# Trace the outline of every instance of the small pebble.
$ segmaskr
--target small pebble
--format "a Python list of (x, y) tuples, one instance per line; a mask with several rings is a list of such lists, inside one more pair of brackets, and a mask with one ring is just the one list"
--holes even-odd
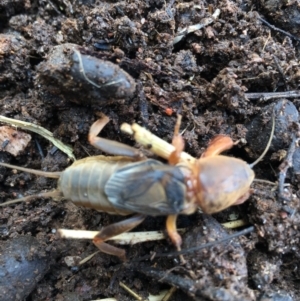
[(292, 130), (293, 123), (297, 123), (299, 118), (299, 114), (297, 109), (291, 101), (284, 99), (278, 101), (274, 104), (269, 105), (262, 109), (261, 114), (258, 115), (246, 126), (248, 130), (246, 137), (248, 144), (249, 155), (254, 158), (257, 158), (264, 150), (268, 142), (271, 133), (272, 123), (272, 115), (274, 109), (275, 115), (275, 127), (274, 136), (270, 148), (271, 151), (276, 152), (282, 149), (287, 149), (292, 141), (291, 128)]
[(36, 285), (45, 275), (49, 268), (49, 260), (44, 251), (44, 247), (40, 245), (37, 239), (31, 236), (19, 236), (21, 237), (14, 238), (8, 241), (3, 241), (0, 245), (0, 301), (11, 301), (24, 300), (34, 289)]

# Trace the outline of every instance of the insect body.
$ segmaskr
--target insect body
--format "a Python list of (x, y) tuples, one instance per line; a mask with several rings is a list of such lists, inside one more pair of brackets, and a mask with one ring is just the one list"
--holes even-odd
[(182, 213), (188, 210), (188, 205), (184, 203), (186, 191), (185, 178), (179, 167), (170, 166), (153, 159), (148, 159), (136, 162), (129, 158), (118, 156), (114, 157), (98, 156), (83, 159), (78, 161), (61, 173), (58, 184), (58, 188), (62, 193), (64, 198), (71, 200), (77, 205), (91, 208), (112, 214), (125, 215), (133, 213), (145, 214), (154, 216), (171, 214)]
[(44, 176), (58, 179), (58, 187), (54, 191), (7, 202), (1, 206), (21, 201), (25, 201), (37, 196), (42, 197), (53, 197), (61, 199), (68, 199), (77, 205), (92, 208), (104, 212), (121, 215), (138, 214), (126, 220), (103, 228), (94, 239), (94, 243), (101, 251), (118, 256), (124, 260), (126, 252), (103, 242), (119, 234), (130, 230), (142, 222), (147, 215), (155, 216), (162, 215), (169, 215), (167, 226), (170, 237), (179, 248), (181, 240), (176, 228), (175, 220), (171, 217), (181, 214), (189, 214), (195, 211), (197, 207), (195, 203), (189, 202), (187, 198), (189, 187), (185, 181), (190, 172), (185, 166), (171, 166), (152, 159), (146, 159), (135, 149), (120, 143), (102, 138), (96, 137), (108, 121), (107, 116), (93, 124), (90, 130), (89, 137), (90, 143), (101, 150), (118, 155), (113, 157), (103, 156), (96, 156), (78, 160), (62, 172), (45, 172), (24, 168), (2, 163), (0, 165)]
[[(122, 215), (137, 214), (125, 220), (105, 227), (94, 237), (93, 242), (101, 251), (118, 256), (123, 259), (125, 258), (125, 251), (105, 243), (105, 241), (117, 235), (130, 230), (142, 222), (147, 215), (155, 216), (162, 215), (168, 215), (166, 225), (169, 236), (176, 247), (180, 251), (181, 238), (177, 231), (176, 222), (178, 214), (190, 214), (195, 212), (199, 206), (203, 212), (210, 214), (220, 211), (232, 205), (244, 202), (250, 196), (250, 186), (254, 178), (254, 173), (248, 164), (239, 159), (219, 155), (220, 152), (232, 146), (234, 142), (227, 136), (217, 136), (212, 142), (199, 160), (189, 157), (184, 158), (182, 137), (178, 134), (179, 124), (175, 129), (175, 133), (172, 150), (166, 154), (156, 153), (169, 160), (170, 165), (164, 164), (159, 161), (145, 158), (140, 152), (133, 148), (117, 142), (98, 137), (96, 137), (109, 120), (106, 116), (92, 124), (89, 134), (89, 142), (94, 146), (108, 153), (117, 155), (113, 157), (101, 156), (91, 157), (79, 160), (62, 172), (43, 172), (2, 163), (0, 165), (44, 176), (58, 179), (58, 188), (52, 192), (42, 193), (37, 196), (51, 197), (53, 196), (70, 200), (77, 205), (91, 208), (108, 213)], [(33, 196), (6, 202), (0, 206), (31, 199)]]

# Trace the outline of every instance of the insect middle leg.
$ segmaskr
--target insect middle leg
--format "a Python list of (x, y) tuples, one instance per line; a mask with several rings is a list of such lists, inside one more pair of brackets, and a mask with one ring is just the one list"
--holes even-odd
[(168, 159), (169, 164), (174, 165), (178, 164), (180, 160), (180, 155), (184, 148), (184, 142), (183, 137), (179, 134), (182, 117), (181, 115), (178, 115), (174, 130), (173, 138), (172, 140), (172, 144), (175, 148), (175, 149), (170, 155)]
[(126, 156), (134, 158), (138, 160), (143, 159), (144, 157), (142, 153), (136, 149), (125, 144), (111, 140), (103, 138), (97, 136), (108, 122), (109, 122), (109, 118), (107, 116), (103, 116), (102, 118), (93, 123), (90, 129), (88, 137), (90, 144), (99, 149), (105, 152), (113, 155), (117, 155)]
[(101, 251), (108, 254), (118, 256), (121, 260), (126, 261), (125, 250), (115, 247), (104, 242), (107, 240), (122, 233), (129, 231), (137, 226), (144, 221), (144, 220), (146, 216), (142, 215), (134, 215), (132, 217), (117, 223), (112, 224), (105, 227), (93, 238), (93, 242), (99, 249)]
[[(234, 143), (232, 139), (228, 136), (224, 135), (216, 135), (210, 142), (207, 148), (203, 154), (202, 154), (201, 158), (218, 155), (224, 151), (229, 149), (233, 147), (236, 143)], [(171, 154), (168, 159), (168, 160), (171, 165), (175, 165), (179, 163), (180, 161), (180, 155), (184, 148), (184, 142), (183, 138), (179, 133), (182, 117), (181, 115), (178, 115), (174, 130), (174, 136), (173, 134), (172, 144), (175, 148), (175, 149)]]

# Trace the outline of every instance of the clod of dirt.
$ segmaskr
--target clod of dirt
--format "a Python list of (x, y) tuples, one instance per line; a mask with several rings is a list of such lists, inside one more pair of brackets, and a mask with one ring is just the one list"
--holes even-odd
[(4, 151), (8, 152), (15, 156), (19, 155), (27, 146), (28, 144), (31, 140), (31, 135), (28, 134), (23, 132), (18, 131), (8, 126), (1, 126), (0, 129), (0, 142), (1, 150)]
[[(240, 300), (250, 300), (254, 299), (253, 292), (247, 288), (247, 266), (244, 251), (239, 242), (235, 240), (229, 243), (217, 244), (214, 248), (204, 249), (194, 253), (189, 256), (185, 256), (187, 263), (186, 267), (194, 273), (194, 279), (197, 279), (197, 287), (227, 287), (227, 294), (233, 297), (230, 301), (239, 296)], [(213, 240), (219, 240), (228, 234), (224, 229), (215, 219), (210, 216), (201, 215), (202, 223), (200, 227), (197, 227), (187, 232), (183, 237), (183, 242), (182, 249), (187, 249), (207, 243)]]
[(0, 0), (0, 19), (8, 17), (17, 13), (23, 9), (25, 9), (24, 8), (26, 1), (22, 0), (9, 0), (11, 1), (4, 0)]
[(295, 151), (292, 158), (292, 164), (291, 168), (292, 182), (298, 186), (298, 190), (299, 189), (300, 181), (300, 150), (299, 145), (295, 150)]
[(267, 250), (275, 255), (279, 254), (281, 256), (284, 254), (298, 254), (299, 248), (300, 234), (297, 225), (299, 222), (300, 216), (298, 211), (299, 205), (299, 199), (293, 197), (284, 207), (278, 200), (275, 192), (271, 187), (264, 191), (260, 189), (256, 190), (252, 196), (252, 202), (249, 203), (248, 211), (249, 222), (256, 225), (259, 240), (265, 245)]
[[(217, 244), (212, 248), (208, 248), (200, 250), (189, 255), (184, 254), (184, 259), (187, 261), (182, 272), (179, 268), (180, 273), (176, 273), (177, 269), (171, 272), (167, 272), (162, 270), (145, 266), (139, 266), (139, 271), (150, 277), (179, 288), (195, 298), (194, 300), (204, 300), (197, 297), (205, 298), (205, 300), (220, 301), (226, 300), (230, 301), (245, 300), (249, 301), (255, 299), (253, 291), (247, 287), (248, 280), (245, 253), (239, 242), (235, 240), (221, 244)], [(228, 234), (224, 229), (213, 217), (205, 215), (199, 215), (201, 225), (189, 230), (184, 235), (182, 249), (184, 250), (205, 244), (210, 242), (219, 240)], [(184, 277), (181, 275), (185, 270)]]
[[(245, 252), (238, 241), (234, 240), (221, 244), (217, 244), (212, 248), (205, 248), (189, 255), (184, 254), (185, 263), (184, 268), (172, 269), (172, 272), (159, 269), (155, 267), (151, 267), (144, 265), (136, 267), (140, 272), (152, 278), (176, 287), (193, 296), (194, 300), (203, 300), (222, 301), (226, 300), (237, 301), (252, 301), (256, 299), (252, 290), (248, 288), (247, 265), (246, 266)], [(182, 249), (185, 250), (224, 238), (227, 234), (223, 227), (211, 216), (201, 214), (199, 217), (201, 225), (189, 230), (184, 234), (183, 239)], [(180, 273), (176, 273), (177, 269)]]
[(56, 296), (56, 300), (59, 301), (80, 301), (82, 300), (78, 294), (79, 293), (71, 292), (66, 291), (66, 292), (62, 293), (64, 294), (59, 294)]
[(257, 300), (260, 301), (293, 301), (293, 299), (289, 294), (285, 292), (280, 292), (270, 291), (265, 293)]
[(255, 249), (249, 254), (247, 259), (248, 263), (249, 271), (249, 275), (251, 278), (255, 289), (257, 289), (264, 292), (267, 287), (272, 283), (274, 279), (279, 278), (280, 268), (282, 262), (275, 256), (272, 257), (271, 255), (260, 252)]
[(59, 95), (65, 92), (65, 99), (81, 104), (106, 103), (110, 100), (130, 98), (134, 93), (136, 85), (134, 79), (117, 65), (107, 61), (101, 60), (92, 56), (79, 53), (84, 50), (77, 45), (68, 43), (54, 47), (50, 53), (46, 61), (39, 64), (37, 68), (38, 76), (38, 80), (52, 93)]
[(29, 78), (31, 74), (30, 70), (29, 57), (29, 53), (27, 41), (21, 36), (14, 35), (8, 34), (0, 34), (0, 64), (1, 68), (0, 85), (0, 98), (4, 97), (11, 93), (16, 93), (16, 91), (21, 90), (28, 88), (29, 84)]
[(187, 74), (191, 76), (195, 73), (199, 71), (199, 67), (197, 65), (195, 56), (193, 55), (191, 51), (187, 50), (181, 50), (176, 56), (174, 63), (175, 67), (181, 72)]
[(274, 110), (275, 116), (275, 127), (274, 136), (270, 148), (273, 152), (276, 151), (288, 148), (292, 139), (292, 131), (293, 123), (298, 122), (299, 116), (298, 110), (293, 103), (288, 100), (284, 99), (274, 104), (267, 106), (263, 109), (261, 114), (257, 116), (246, 126), (248, 130), (246, 137), (248, 144), (247, 150), (250, 156), (256, 158), (263, 152), (266, 146), (269, 139), (271, 133), (272, 123), (272, 115)]
[(259, 2), (263, 11), (269, 18), (269, 22), (273, 23), (281, 29), (284, 29), (300, 38), (299, 30), (300, 20), (300, 16), (299, 1), (274, 0), (260, 0)]
[[(254, 298), (244, 298), (244, 296), (237, 296), (232, 294), (229, 289), (221, 287), (214, 287), (211, 283), (207, 282), (205, 287), (205, 274), (203, 277), (203, 281), (200, 280), (200, 283), (187, 278), (188, 277), (183, 277), (158, 269), (154, 267), (150, 267), (141, 265), (139, 267), (139, 272), (160, 282), (167, 283), (174, 287), (179, 288), (188, 294), (192, 296), (192, 300), (199, 301), (205, 300), (206, 301), (210, 300), (213, 301), (241, 301), (239, 300), (247, 301), (254, 300)], [(186, 296), (184, 300), (189, 300)]]
[(32, 292), (36, 285), (43, 277), (49, 269), (49, 262), (40, 244), (38, 243), (37, 239), (31, 236), (21, 236), (0, 244), (0, 283), (1, 301), (10, 301), (23, 300)]
[(82, 259), (78, 256), (66, 256), (64, 259), (64, 261), (68, 267), (73, 267), (78, 265), (81, 260)]

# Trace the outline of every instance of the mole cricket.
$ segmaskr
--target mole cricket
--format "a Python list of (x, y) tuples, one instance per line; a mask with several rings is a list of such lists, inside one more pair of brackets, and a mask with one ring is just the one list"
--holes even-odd
[(271, 143), (274, 132), (275, 125), (274, 116), (271, 134), (265, 150), (254, 163), (248, 164), (243, 160), (219, 154), (223, 151), (229, 149), (235, 144), (229, 136), (219, 135), (212, 139), (205, 151), (198, 160), (183, 152), (184, 142), (179, 130), (182, 116), (179, 116), (175, 127), (172, 145), (162, 140), (136, 124), (131, 125), (122, 124), (122, 130), (133, 135), (137, 142), (149, 148), (154, 153), (168, 160), (169, 164), (165, 164), (157, 160), (146, 158), (139, 150), (121, 143), (97, 136), (109, 121), (108, 116), (104, 116), (91, 126), (88, 137), (89, 143), (99, 149), (114, 156), (92, 156), (77, 161), (61, 172), (47, 172), (20, 167), (0, 162), (1, 166), (11, 168), (41, 176), (58, 179), (58, 186), (55, 190), (10, 201), (0, 204), (2, 206), (29, 200), (35, 197), (51, 197), (70, 200), (76, 205), (90, 208), (111, 214), (126, 215), (135, 214), (123, 221), (106, 226), (93, 238), (93, 242), (102, 252), (117, 256), (122, 260), (126, 259), (124, 250), (106, 243), (105, 241), (124, 232), (129, 231), (140, 224), (148, 216), (167, 216), (166, 225), (167, 232), (174, 246), (180, 251), (182, 240), (177, 230), (176, 221), (179, 214), (193, 214), (199, 207), (205, 214), (214, 214), (231, 206), (245, 202), (250, 197), (250, 187), (255, 177), (252, 167), (264, 157)]

